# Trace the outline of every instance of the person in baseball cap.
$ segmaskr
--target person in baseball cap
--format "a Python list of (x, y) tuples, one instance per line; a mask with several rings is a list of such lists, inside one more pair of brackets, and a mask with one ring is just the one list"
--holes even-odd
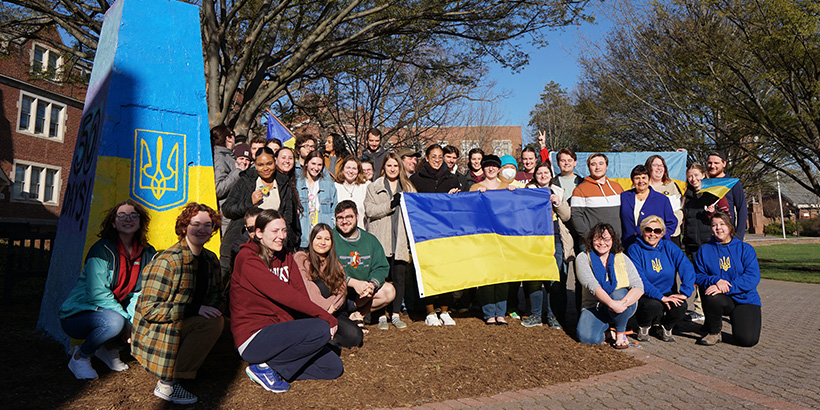
[(420, 153), (413, 150), (410, 148), (406, 147), (399, 150), (397, 154), (401, 160), (408, 178), (415, 173), (418, 161), (418, 159), (421, 155)]

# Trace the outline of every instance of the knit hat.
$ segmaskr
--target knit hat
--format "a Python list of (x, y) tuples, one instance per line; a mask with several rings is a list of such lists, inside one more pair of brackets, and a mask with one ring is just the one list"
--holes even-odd
[(500, 168), (501, 166), (501, 161), (498, 156), (491, 154), (489, 154), (484, 156), (481, 163), (481, 167), (483, 168), (489, 166), (494, 166)]
[(509, 164), (513, 165), (516, 169), (517, 171), (517, 162), (513, 156), (509, 155), (505, 155), (500, 158), (501, 166), (502, 167)]
[(236, 158), (244, 157), (250, 159), (252, 158), (251, 153), (251, 148), (248, 144), (244, 143), (242, 143), (235, 146), (234, 153)]

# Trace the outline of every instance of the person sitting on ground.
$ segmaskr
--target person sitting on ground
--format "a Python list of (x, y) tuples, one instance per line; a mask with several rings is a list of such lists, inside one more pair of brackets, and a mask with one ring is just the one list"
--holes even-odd
[(132, 354), (147, 371), (159, 379), (153, 395), (176, 404), (191, 404), (197, 402), (197, 397), (186, 390), (179, 384), (179, 379), (193, 379), (208, 354), (222, 333), (224, 323), (222, 315), (224, 311), (224, 283), (220, 274), (219, 260), (214, 253), (203, 247), (220, 227), (221, 216), (206, 204), (188, 203), (176, 220), (175, 231), (180, 241), (159, 254), (144, 268), (142, 291), (135, 308), (132, 350)]
[(72, 350), (68, 367), (77, 379), (97, 379), (98, 375), (91, 365), (91, 356), (98, 356), (112, 371), (125, 371), (129, 367), (119, 358), (119, 352), (131, 339), (132, 328), (131, 324), (136, 303), (141, 291), (141, 276), (143, 270), (157, 252), (147, 241), (147, 233), (150, 217), (142, 206), (129, 199), (116, 205), (107, 211), (98, 234), (100, 238), (89, 250), (77, 283), (63, 303), (58, 314), (61, 326), (66, 334), (73, 339), (83, 340), (82, 344)]
[(587, 250), (576, 257), (576, 275), (583, 288), (582, 307), (577, 326), (577, 337), (581, 343), (598, 344), (608, 338), (615, 349), (624, 349), (630, 345), (626, 337), (627, 322), (636, 311), (638, 301), (643, 294), (643, 283), (637, 270), (631, 260), (625, 255), (619, 238), (613, 227), (606, 223), (598, 223), (589, 230), (585, 239)]
[(302, 235), (299, 247), (304, 249), (308, 246), (310, 230), (319, 223), (332, 224), (332, 212), (337, 202), (337, 193), (335, 183), (324, 171), (324, 164), (321, 152), (313, 151), (306, 155), (303, 172), (297, 178), (296, 185), (302, 211), (299, 218)]
[(310, 236), (310, 243), (306, 251), (301, 251), (294, 253), (294, 259), (301, 272), (310, 300), (336, 317), (338, 324), (338, 331), (330, 343), (335, 346), (347, 348), (361, 346), (363, 341), (363, 331), (348, 318), (344, 308), (346, 303), (347, 293), (344, 269), (339, 261), (336, 252), (332, 228), (328, 224), (320, 223), (312, 229)]
[[(405, 275), (411, 261), (408, 238), (406, 233), (400, 199), (403, 192), (417, 192), (406, 176), (398, 155), (390, 152), (386, 157), (380, 178), (368, 186), (365, 201), (365, 210), (369, 223), (369, 231), (379, 240), (387, 257), (390, 270), (388, 281), (392, 283), (396, 291), (396, 296), (389, 307), (390, 312), (385, 313), (385, 318), (390, 314), (390, 322), (397, 328), (401, 329), (407, 327), (406, 323), (401, 320), (400, 315), (405, 289)], [(385, 330), (389, 327), (386, 321), (379, 321), (379, 328)]]
[(230, 284), (231, 331), (240, 356), (250, 364), (246, 369), (246, 373), (252, 380), (270, 392), (281, 393), (290, 389), (289, 381), (309, 379), (335, 379), (343, 373), (343, 363), (328, 345), (338, 329), (336, 318), (327, 310), (312, 302), (294, 257), (286, 247), (287, 229), (283, 216), (276, 210), (265, 210), (256, 219), (253, 239), (244, 245), (237, 256), (235, 269)]
[[(389, 265), (382, 246), (376, 237), (356, 226), (358, 218), (358, 212), (355, 202), (346, 200), (339, 203), (335, 209), (336, 228), (334, 232), (334, 239), (337, 255), (342, 263), (346, 274), (347, 296), (347, 310), (350, 314), (351, 320), (360, 324), (368, 313), (385, 307), (396, 297), (395, 290), (392, 284), (385, 282), (389, 272)], [(386, 323), (386, 317), (382, 316), (378, 321)]]
[[(337, 196), (336, 203), (349, 199), (354, 201), (357, 205), (357, 209), (364, 209), (364, 203), (368, 185), (372, 182), (366, 178), (359, 160), (352, 156), (347, 156), (339, 160), (339, 171), (335, 179), (335, 184)], [(364, 213), (359, 218), (357, 226), (367, 230)]]
[(722, 317), (728, 315), (732, 326), (732, 334), (737, 345), (744, 347), (752, 347), (758, 343), (761, 329), (761, 299), (757, 291), (757, 287), (760, 281), (760, 271), (757, 256), (753, 247), (737, 238), (731, 215), (718, 211), (712, 218), (711, 224), (713, 239), (698, 250), (695, 260), (696, 282), (700, 289), (707, 333), (702, 339), (698, 340), (698, 344), (711, 346), (721, 341)]
[[(650, 215), (641, 222), (642, 237), (629, 246), (626, 253), (638, 270), (644, 285), (644, 294), (639, 300), (636, 315), (639, 328), (636, 339), (640, 341), (648, 341), (651, 327), (655, 326), (657, 337), (666, 342), (673, 342), (672, 330), (685, 315), (688, 297), (692, 295), (694, 287), (694, 268), (679, 246), (669, 240), (664, 239), (667, 227), (662, 219), (655, 215)], [(680, 276), (680, 286), (676, 282), (676, 276)]]
[(622, 239), (624, 246), (629, 246), (640, 237), (639, 223), (650, 215), (659, 216), (665, 223), (665, 239), (670, 240), (671, 233), (675, 231), (678, 222), (670, 203), (666, 196), (655, 191), (649, 186), (649, 172), (645, 166), (637, 165), (631, 170), (632, 189), (620, 193), (620, 219), (622, 226)]

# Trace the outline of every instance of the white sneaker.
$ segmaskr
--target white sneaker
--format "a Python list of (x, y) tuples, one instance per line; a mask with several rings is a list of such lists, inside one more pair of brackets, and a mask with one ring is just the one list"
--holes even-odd
[(74, 350), (71, 354), (71, 358), (69, 362), (68, 367), (74, 375), (76, 379), (82, 380), (93, 379), (98, 379), (98, 374), (93, 368), (91, 364), (90, 358), (84, 358), (80, 357), (79, 359), (75, 358), (75, 355), (80, 346), (76, 346)]
[(111, 370), (118, 372), (128, 370), (129, 367), (121, 361), (119, 354), (119, 350), (113, 349), (109, 349), (104, 346), (102, 346), (95, 352), (95, 356), (105, 363)]
[(438, 317), (435, 312), (433, 313), (428, 314), (425, 320), (425, 324), (428, 326), (442, 326), (442, 322)]
[(456, 324), (455, 322), (451, 317), (449, 313), (445, 311), (446, 312), (443, 312), (439, 315), (441, 320), (445, 326), (455, 326)]

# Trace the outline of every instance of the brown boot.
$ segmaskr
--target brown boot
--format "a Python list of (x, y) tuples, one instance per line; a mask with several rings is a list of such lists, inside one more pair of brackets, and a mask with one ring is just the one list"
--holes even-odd
[(708, 334), (696, 342), (696, 343), (700, 345), (711, 346), (716, 344), (720, 342), (721, 340), (721, 333), (716, 333), (718, 334)]

